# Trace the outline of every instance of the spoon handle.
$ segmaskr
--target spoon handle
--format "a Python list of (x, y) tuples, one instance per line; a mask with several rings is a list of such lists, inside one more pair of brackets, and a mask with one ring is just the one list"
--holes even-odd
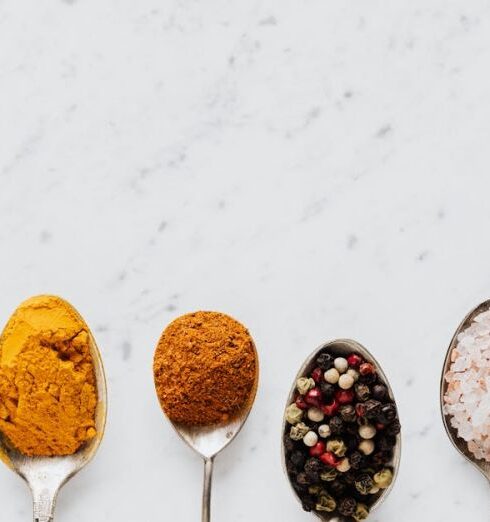
[(204, 478), (203, 489), (202, 512), (202, 522), (210, 522), (210, 509), (211, 497), (212, 475), (213, 471), (214, 457), (209, 458), (204, 458)]
[(46, 488), (33, 491), (33, 504), (34, 522), (52, 522), (53, 520), (55, 504), (56, 502), (57, 490), (53, 492)]

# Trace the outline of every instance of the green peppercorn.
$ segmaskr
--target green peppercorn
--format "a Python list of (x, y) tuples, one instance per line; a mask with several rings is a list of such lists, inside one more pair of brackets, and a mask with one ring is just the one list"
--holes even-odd
[(287, 407), (286, 412), (286, 418), (287, 422), (293, 425), (297, 424), (298, 423), (302, 420), (303, 416), (303, 410), (297, 407), (295, 403), (294, 403)]
[(309, 390), (315, 387), (315, 382), (312, 378), (302, 377), (297, 380), (296, 385), (298, 391), (301, 395), (305, 395)]
[(334, 453), (337, 457), (342, 457), (346, 454), (347, 448), (344, 442), (340, 439), (334, 438), (336, 439), (330, 439), (327, 443), (326, 447), (327, 451)]
[(353, 516), (353, 517), (356, 521), (357, 522), (364, 520), (368, 517), (369, 513), (369, 509), (365, 504), (359, 503), (358, 503), (356, 507), (356, 510)]
[(369, 493), (372, 488), (374, 484), (373, 480), (370, 475), (366, 473), (361, 473), (357, 478), (355, 482), (355, 486), (357, 491), (363, 495), (365, 495), (369, 494)]
[(322, 481), (330, 482), (336, 479), (338, 475), (338, 471), (334, 468), (326, 468), (320, 473), (320, 477)]
[(331, 495), (326, 492), (324, 492), (318, 497), (318, 501), (315, 507), (315, 510), (320, 512), (324, 511), (327, 512), (331, 512), (335, 510), (337, 506), (335, 499)]
[(309, 486), (308, 491), (309, 494), (314, 495), (318, 495), (320, 494), (322, 490), (322, 486), (318, 485), (311, 485), (313, 486)]
[(375, 474), (373, 478), (375, 486), (380, 487), (378, 488), (384, 489), (388, 488), (392, 482), (393, 478), (393, 474), (392, 472), (389, 468), (385, 468), (379, 472)]
[(339, 513), (347, 517), (353, 516), (356, 511), (357, 503), (354, 498), (350, 497), (349, 497), (342, 499), (339, 504), (338, 509)]
[(295, 441), (302, 440), (305, 435), (310, 431), (310, 428), (305, 424), (301, 422), (291, 427), (290, 432), (290, 438)]

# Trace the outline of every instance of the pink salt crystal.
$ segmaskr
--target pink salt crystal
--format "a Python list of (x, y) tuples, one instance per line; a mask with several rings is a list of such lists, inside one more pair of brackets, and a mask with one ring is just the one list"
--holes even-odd
[(450, 356), (451, 365), (449, 370), (444, 376), (447, 383), (447, 388), (444, 398), (443, 412), (450, 417), (450, 425), (457, 430), (458, 436), (468, 443), (468, 450), (478, 459), (484, 459), (490, 462), (490, 309), (474, 317), (472, 324), (457, 336), (457, 343)]

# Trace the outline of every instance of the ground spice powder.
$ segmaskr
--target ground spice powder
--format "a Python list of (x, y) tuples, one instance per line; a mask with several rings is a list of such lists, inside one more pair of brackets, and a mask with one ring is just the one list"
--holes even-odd
[(173, 321), (163, 332), (156, 349), (154, 359), (154, 374), (156, 390), (162, 407), (169, 418), (174, 422), (192, 425), (211, 425), (225, 422), (241, 412), (253, 400), (257, 382), (258, 364), (253, 340), (245, 327), (233, 318), (221, 313), (200, 311), (182, 316)]
[(0, 430), (15, 448), (27, 456), (49, 456), (73, 454), (83, 444), (95, 436), (95, 415), (97, 396), (94, 370), (90, 349), (91, 338), (87, 327), (76, 311), (65, 300), (52, 296), (37, 296), (26, 301), (19, 306), (8, 322), (0, 338)]

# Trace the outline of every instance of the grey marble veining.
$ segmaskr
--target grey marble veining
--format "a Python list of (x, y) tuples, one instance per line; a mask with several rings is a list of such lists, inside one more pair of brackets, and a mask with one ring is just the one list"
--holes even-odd
[[(291, 496), (280, 466), (279, 435), (284, 404), (292, 379), (307, 354), (323, 341), (344, 335), (361, 341), (380, 361), (393, 384), (404, 428), (403, 458), (398, 483), (372, 522), (485, 520), (490, 504), (488, 485), (450, 446), (438, 415), (438, 379), (447, 345), (462, 316), (490, 294), (489, 202), (490, 10), (484, 2), (396, 1), (390, 3), (353, 1), (261, 2), (171, 0), (18, 2), (0, 1), (0, 321), (4, 323), (22, 298), (38, 293), (57, 293), (72, 301), (92, 327), (106, 364), (110, 400), (107, 434), (95, 461), (63, 489), (57, 510), (59, 521), (199, 520), (202, 463), (175, 436), (161, 414), (154, 394), (151, 370), (153, 350), (161, 330), (174, 316), (197, 309), (217, 309), (235, 316), (250, 328), (260, 353), (262, 376), (256, 405), (241, 436), (217, 461), (213, 509), (214, 521), (268, 520), (272, 514), (285, 522), (312, 521)], [(13, 522), (30, 520), (30, 501), (26, 487), (4, 467), (0, 467), (1, 518)]]

